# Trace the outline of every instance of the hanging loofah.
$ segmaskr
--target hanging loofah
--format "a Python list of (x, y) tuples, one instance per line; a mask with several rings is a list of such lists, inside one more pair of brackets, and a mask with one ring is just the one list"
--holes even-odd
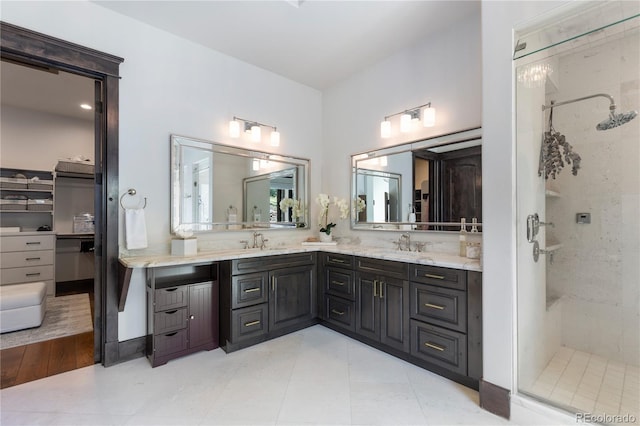
[(574, 152), (572, 146), (566, 141), (566, 137), (554, 129), (552, 123), (553, 108), (550, 113), (549, 122), (549, 131), (545, 132), (541, 147), (538, 174), (541, 177), (544, 173), (545, 179), (553, 178), (554, 180), (566, 164), (572, 164), (572, 174), (576, 176), (579, 168), (581, 159), (580, 155)]

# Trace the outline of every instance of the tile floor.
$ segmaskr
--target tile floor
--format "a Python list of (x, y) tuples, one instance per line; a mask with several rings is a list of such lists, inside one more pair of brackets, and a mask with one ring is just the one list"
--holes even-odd
[(315, 326), (229, 355), (220, 350), (202, 352), (170, 362), (153, 370), (146, 359), (142, 358), (107, 368), (92, 366), (9, 388), (0, 391), (1, 425), (44, 425), (221, 425), (225, 424), (266, 425), (338, 424), (343, 425), (436, 425), (449, 424), (490, 425), (513, 424), (560, 424), (557, 419), (519, 408), (515, 410), (522, 421), (514, 418), (509, 422), (479, 408), (477, 392), (367, 346), (321, 326)]
[(636, 420), (634, 424), (639, 424), (640, 414), (640, 368), (636, 366), (614, 362), (599, 356), (565, 347), (561, 347), (556, 353), (534, 384), (531, 391), (534, 395), (574, 408), (578, 411), (597, 414), (620, 415), (626, 415), (633, 416)]

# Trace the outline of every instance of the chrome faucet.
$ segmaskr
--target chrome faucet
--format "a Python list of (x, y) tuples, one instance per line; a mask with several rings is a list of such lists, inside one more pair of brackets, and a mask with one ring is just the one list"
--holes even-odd
[(411, 251), (411, 249), (410, 234), (406, 233), (403, 233), (400, 237), (398, 247), (400, 251)]
[[(264, 245), (263, 236), (261, 233), (255, 232), (253, 234), (253, 244), (252, 248), (260, 248)], [(258, 242), (258, 238), (259, 236), (261, 240), (261, 244), (259, 246)]]

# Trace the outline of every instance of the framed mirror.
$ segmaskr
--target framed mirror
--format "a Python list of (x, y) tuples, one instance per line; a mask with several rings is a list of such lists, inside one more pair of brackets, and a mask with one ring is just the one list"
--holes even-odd
[(188, 230), (195, 232), (258, 229), (289, 228), (308, 228), (308, 184), (309, 160), (235, 147), (177, 135), (171, 135), (171, 231)]
[[(352, 155), (352, 211), (358, 212), (353, 216), (352, 229), (435, 231), (459, 231), (461, 219), (465, 218), (469, 231), (476, 221), (475, 229), (482, 231), (482, 173), (481, 151), (482, 137), (480, 127), (418, 141)], [(360, 208), (354, 206), (359, 200)]]

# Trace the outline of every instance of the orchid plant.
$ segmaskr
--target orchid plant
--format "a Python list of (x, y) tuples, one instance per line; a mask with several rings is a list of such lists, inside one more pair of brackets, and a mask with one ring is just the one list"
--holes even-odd
[(326, 194), (319, 194), (316, 199), (316, 201), (319, 205), (321, 209), (320, 212), (320, 231), (330, 236), (331, 230), (337, 224), (329, 220), (329, 211), (331, 206), (334, 205), (338, 210), (340, 219), (346, 219), (349, 214), (349, 205), (347, 200), (336, 197), (332, 200), (330, 196)]
[(296, 220), (296, 223), (300, 218), (304, 217), (305, 209), (301, 201), (302, 200), (289, 198), (288, 197), (282, 199), (279, 204), (280, 210), (284, 212), (288, 209), (292, 209), (292, 218)]

